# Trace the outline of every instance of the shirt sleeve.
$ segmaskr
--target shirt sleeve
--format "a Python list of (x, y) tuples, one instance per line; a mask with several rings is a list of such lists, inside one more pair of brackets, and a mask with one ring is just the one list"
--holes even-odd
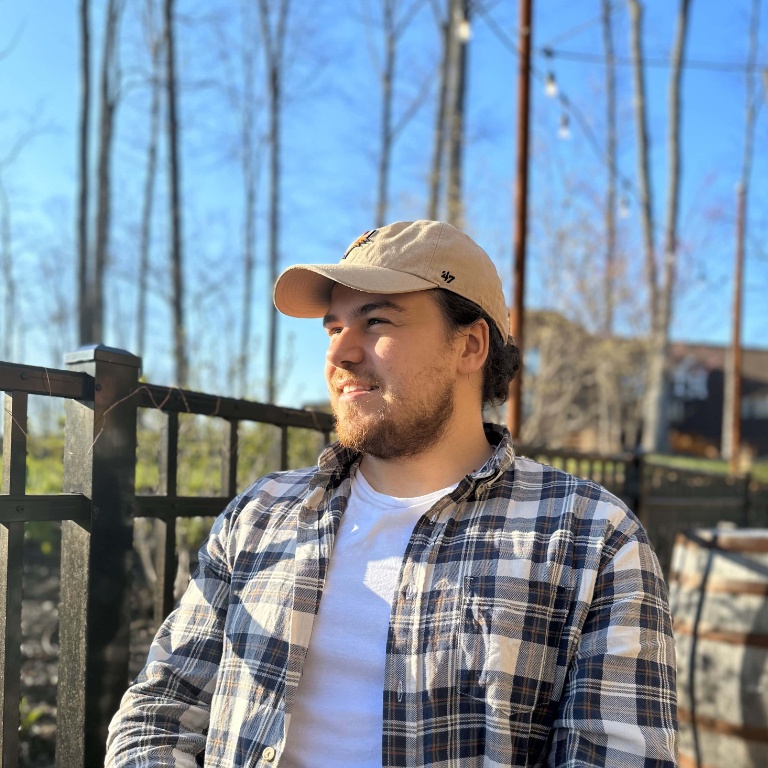
[(657, 559), (639, 525), (631, 536), (615, 530), (603, 551), (603, 562), (596, 579), (591, 604), (584, 623), (580, 643), (569, 672), (555, 725), (548, 765), (563, 768), (593, 768), (597, 766), (620, 766), (624, 768), (674, 768), (677, 764), (677, 720), (675, 651), (666, 588)]
[(230, 522), (229, 511), (234, 508), (234, 503), (215, 521), (208, 539), (200, 551), (198, 568), (179, 605), (162, 624), (151, 646), (146, 666), (124, 695), (121, 704), (110, 725), (105, 768), (194, 768), (202, 763), (211, 706), (221, 654), (231, 574), (226, 554), (226, 544)]

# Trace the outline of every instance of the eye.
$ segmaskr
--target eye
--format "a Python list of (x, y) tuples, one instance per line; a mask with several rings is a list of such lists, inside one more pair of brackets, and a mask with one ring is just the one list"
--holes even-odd
[(385, 324), (389, 322), (383, 318), (376, 317), (372, 317), (367, 320), (367, 325), (370, 326), (381, 324)]
[(335, 326), (326, 326), (325, 330), (329, 337), (337, 335), (342, 331), (341, 327)]

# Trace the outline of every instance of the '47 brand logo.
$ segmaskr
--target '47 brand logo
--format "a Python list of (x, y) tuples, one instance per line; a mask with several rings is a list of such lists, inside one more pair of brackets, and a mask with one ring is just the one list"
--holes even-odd
[(454, 274), (453, 276), (449, 271), (442, 271), (441, 276), (444, 280), (447, 283), (451, 283), (455, 278)]

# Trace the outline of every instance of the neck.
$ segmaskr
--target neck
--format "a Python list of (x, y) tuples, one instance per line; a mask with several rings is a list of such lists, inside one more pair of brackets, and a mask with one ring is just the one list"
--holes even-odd
[(436, 444), (416, 455), (393, 459), (382, 459), (366, 454), (361, 461), (360, 470), (368, 483), (378, 492), (398, 497), (409, 498), (424, 495), (445, 488), (458, 482), (465, 476), (479, 469), (492, 454), (493, 450), (486, 439), (481, 418), (475, 418), (471, 424), (450, 424), (445, 433)]

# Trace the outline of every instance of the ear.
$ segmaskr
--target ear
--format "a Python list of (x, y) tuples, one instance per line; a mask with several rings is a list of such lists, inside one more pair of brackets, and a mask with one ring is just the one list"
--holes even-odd
[(489, 351), (489, 328), (486, 321), (481, 319), (477, 321), (472, 325), (462, 330), (459, 336), (461, 342), (460, 355), (457, 369), (460, 374), (471, 374), (481, 370), (487, 358)]

